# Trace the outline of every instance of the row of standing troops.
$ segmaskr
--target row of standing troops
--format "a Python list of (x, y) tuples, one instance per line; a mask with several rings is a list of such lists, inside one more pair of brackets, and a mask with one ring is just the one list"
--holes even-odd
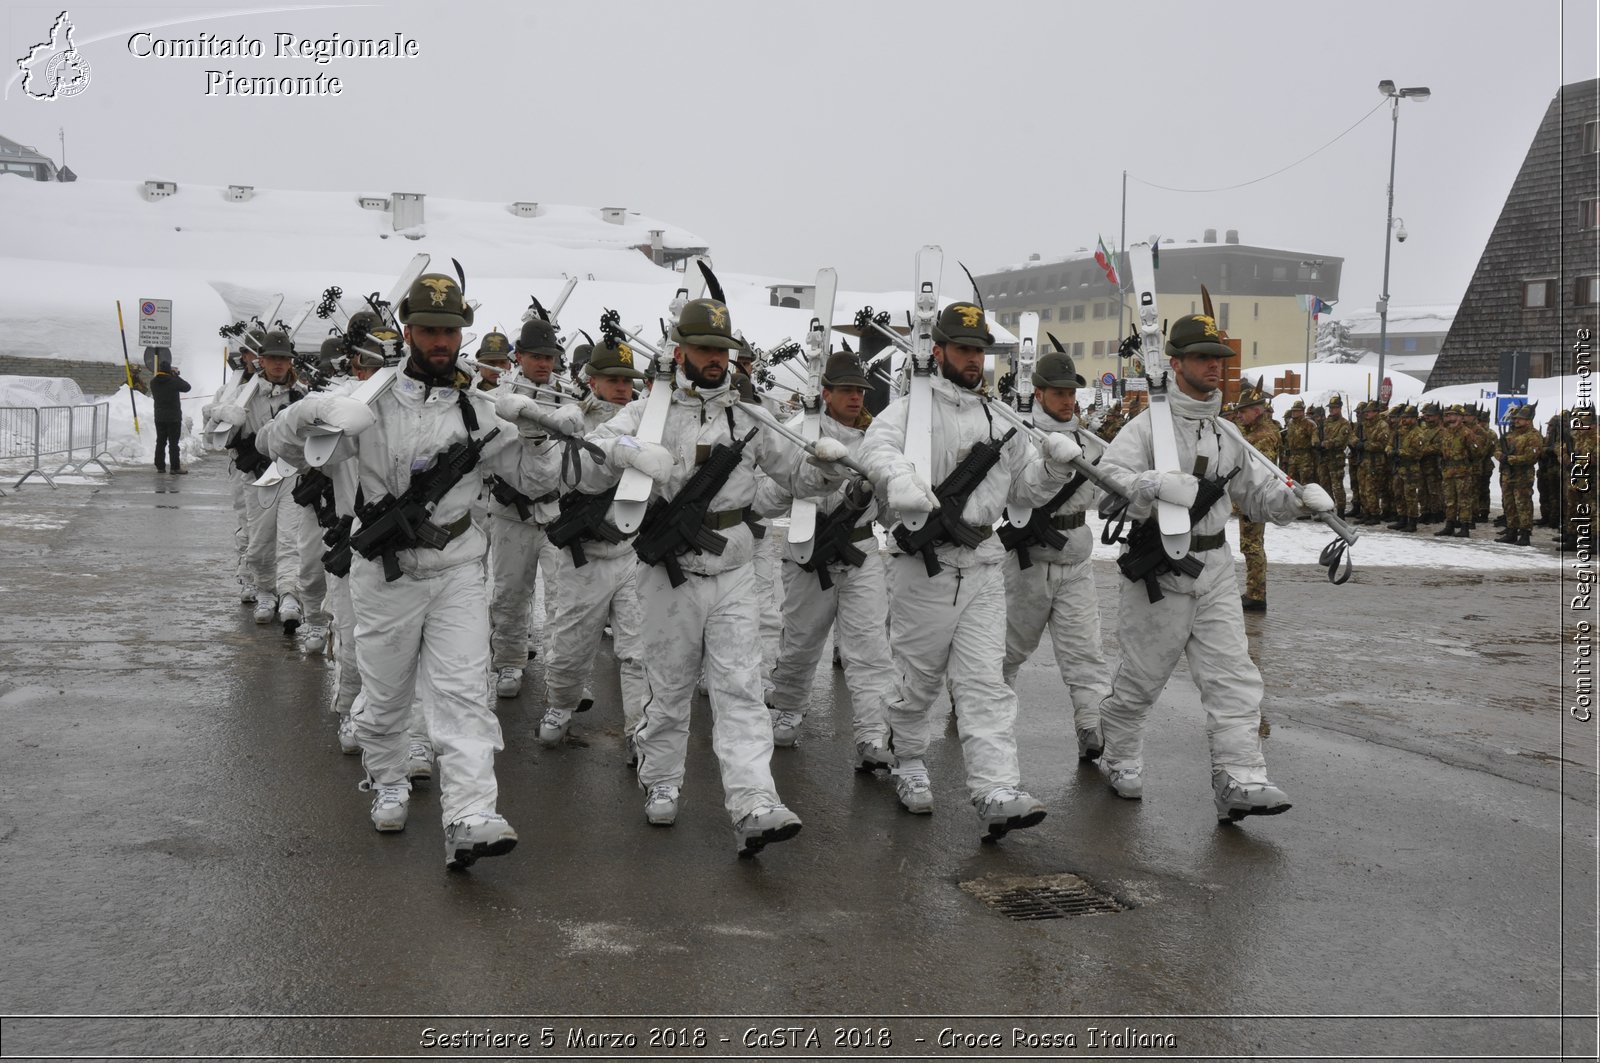
[[(405, 361), (393, 387), (369, 404), (350, 396), (358, 381), (303, 395), (275, 363), (292, 352), (286, 336), (271, 337), (260, 352), (266, 405), (244, 410), (220, 394), (207, 415), (247, 430), (263, 454), (309, 476), (306, 440), (331, 430), (341, 441), (323, 468), (347, 532), (380, 527), (420, 483), (441, 484), (427, 510), (437, 538), (357, 551), (324, 594), (336, 629), (341, 744), (361, 752), (377, 830), (403, 829), (413, 783), (438, 771), (448, 867), (510, 851), (517, 835), (497, 809), (492, 755), (503, 747), (492, 703), (525, 662), (526, 614), (539, 558), (547, 570), (546, 702), (539, 738), (556, 746), (587, 699), (585, 683), (605, 623), (615, 630), (627, 741), (652, 825), (674, 822), (684, 782), (690, 702), (698, 682), (708, 690), (725, 801), (741, 856), (796, 835), (801, 820), (779, 800), (769, 767), (775, 738), (797, 736), (828, 627), (834, 628), (852, 698), (857, 768), (888, 771), (904, 809), (925, 814), (935, 806), (926, 760), (933, 708), (947, 690), (955, 706), (969, 796), (990, 839), (1044, 820), (1045, 806), (1021, 788), (1011, 681), (1048, 629), (1069, 691), (1080, 759), (1095, 760), (1120, 797), (1141, 797), (1143, 720), (1185, 648), (1208, 716), (1218, 818), (1282, 812), (1289, 802), (1266, 777), (1258, 739), (1260, 681), (1245, 653), (1238, 606), (1221, 606), (1232, 565), (1208, 564), (1202, 576), (1162, 575), (1172, 607), (1123, 591), (1123, 665), (1106, 680), (1085, 515), (1099, 491), (1074, 474), (1072, 462), (1097, 456), (1139, 520), (1161, 499), (1191, 504), (1205, 470), (1239, 469), (1226, 494), (1249, 515), (1282, 523), (1334, 503), (1314, 486), (1301, 498), (1245, 460), (1242, 440), (1223, 434), (1213, 369), (1230, 355), (1201, 314), (1176, 323), (1166, 351), (1182, 374), (1175, 416), (1194, 423), (1194, 471), (1153, 472), (1148, 418), (1137, 418), (1109, 449), (1078, 423), (1074, 398), (1083, 381), (1064, 354), (1040, 359), (1037, 438), (998, 436), (981, 380), (990, 335), (979, 306), (952, 304), (934, 327), (934, 471), (941, 485), (982, 443), (999, 457), (959, 500), (939, 495), (905, 459), (906, 400), (871, 418), (859, 405), (867, 380), (853, 356), (832, 357), (823, 378), (824, 430), (807, 455), (731, 389), (727, 355), (742, 346), (718, 300), (690, 301), (673, 328), (674, 389), (660, 441), (638, 438), (645, 402), (634, 399), (626, 348), (597, 346), (587, 369), (594, 392), (579, 402), (547, 403), (531, 354), (553, 361), (560, 347), (548, 322), (529, 321), (515, 347), (519, 368), (487, 394), (460, 368), (460, 342), (473, 313), (452, 277), (427, 275), (401, 303)], [(797, 498), (815, 498), (828, 519), (847, 513), (846, 540), (875, 544), (874, 521), (901, 534), (907, 517), (953, 504), (977, 543), (937, 539), (922, 553), (895, 547), (841, 552), (825, 565), (783, 561), (783, 650), (768, 687), (749, 638), (762, 624), (755, 529)], [(698, 518), (721, 549), (681, 552), (674, 564), (641, 563), (626, 536), (607, 522), (589, 525), (583, 574), (575, 550), (551, 550), (549, 528), (591, 498), (605, 503), (630, 468), (649, 477), (659, 506), (702, 487), (703, 466), (725, 469)], [(1008, 504), (1034, 509), (1063, 545), (1009, 552), (990, 533)], [(281, 618), (286, 599), (308, 612), (309, 580), (284, 588), (247, 564), (258, 620)], [(249, 515), (246, 554), (283, 546), (281, 532), (256, 534), (262, 493), (243, 466), (236, 476)], [(1197, 521), (1193, 552), (1220, 551), (1226, 505)], [(302, 527), (283, 555), (303, 561), (311, 541)], [(484, 473), (498, 486), (486, 518), (478, 509)], [(862, 483), (836, 463), (849, 456), (870, 474)], [(605, 375), (622, 379), (614, 399), (600, 395)], [(356, 377), (385, 363), (357, 357)], [(440, 481), (439, 468), (477, 473)]]

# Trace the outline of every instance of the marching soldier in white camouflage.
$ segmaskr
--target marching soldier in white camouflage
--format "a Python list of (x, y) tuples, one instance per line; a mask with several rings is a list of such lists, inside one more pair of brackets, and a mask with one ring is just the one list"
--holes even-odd
[[(825, 566), (831, 587), (824, 590), (813, 564), (804, 567), (786, 555), (782, 565), (784, 610), (782, 637), (769, 703), (772, 709), (774, 744), (782, 748), (795, 746), (811, 699), (812, 684), (832, 628), (851, 701), (856, 765), (862, 771), (891, 768), (894, 760), (888, 751), (888, 730), (883, 707), (892, 689), (893, 665), (886, 634), (887, 593), (884, 563), (873, 528), (877, 506), (869, 500), (855, 522), (851, 540), (866, 557), (859, 568), (839, 559)], [(829, 358), (822, 376), (821, 433), (858, 453), (872, 417), (864, 408), (869, 382), (854, 354), (840, 353)], [(758, 492), (758, 508), (775, 515), (787, 511), (792, 498), (769, 479)], [(818, 523), (846, 502), (846, 486), (818, 502)]]
[[(491, 481), (488, 507), (489, 569), (492, 586), (490, 609), (492, 662), (497, 697), (514, 699), (521, 691), (528, 650), (529, 616), (542, 558), (554, 559), (547, 548), (545, 528), (558, 514), (558, 478), (565, 445), (535, 423), (522, 419), (518, 423), (522, 446), (539, 469), (539, 480), (552, 486), (537, 498), (528, 497), (502, 481)], [(496, 397), (521, 394), (517, 389), (518, 380), (540, 387), (549, 386), (557, 360), (564, 353), (553, 326), (541, 317), (525, 322), (514, 348), (518, 371), (502, 375), (492, 394)], [(551, 603), (552, 585), (546, 578), (547, 613)]]
[[(640, 566), (639, 595), (644, 618), (645, 660), (650, 692), (635, 739), (640, 784), (648, 790), (645, 813), (648, 823), (665, 826), (675, 822), (684, 778), (692, 696), (704, 661), (713, 719), (713, 741), (739, 856), (748, 856), (799, 833), (802, 821), (780, 801), (771, 772), (772, 734), (770, 717), (763, 703), (759, 655), (752, 652), (759, 621), (752, 559), (754, 543), (747, 521), (753, 517), (757, 466), (799, 497), (824, 497), (843, 472), (808, 462), (803, 452), (742, 410), (728, 375), (729, 352), (742, 346), (733, 336), (727, 305), (713, 298), (687, 302), (673, 331), (676, 381), (661, 444), (635, 439), (646, 401), (636, 400), (590, 435), (608, 457), (602, 467), (583, 461), (583, 490), (596, 493), (609, 489), (627, 467), (639, 469), (653, 480), (664, 504), (677, 495), (716, 446), (752, 435), (733, 471), (712, 498), (702, 526), (726, 538), (722, 553), (692, 552), (679, 557), (686, 579), (674, 588), (663, 564)], [(813, 449), (820, 462), (831, 462), (847, 455), (844, 445), (824, 436)]]
[[(578, 566), (572, 549), (553, 549), (546, 570), (562, 591), (545, 635), (546, 705), (538, 730), (539, 739), (547, 748), (557, 746), (566, 738), (574, 713), (587, 708), (592, 699), (586, 687), (603, 630), (609, 624), (613, 633), (613, 652), (618, 664), (625, 740), (631, 746), (649, 690), (644, 668), (638, 583), (639, 566), (630, 540), (610, 542), (589, 535), (576, 544), (585, 561)], [(574, 355), (582, 360), (591, 393), (580, 402), (587, 432), (594, 432), (634, 399), (634, 383), (645, 378), (634, 366), (632, 351), (625, 345), (601, 344), (579, 347)]]
[[(1045, 545), (1027, 545), (1029, 568), (1023, 569), (1018, 551), (1009, 552), (1005, 562), (1006, 609), (1006, 651), (1002, 677), (1013, 689), (1020, 666), (1034, 653), (1046, 629), (1050, 632), (1057, 667), (1070, 695), (1079, 759), (1085, 763), (1099, 758), (1102, 747), (1099, 704), (1110, 691), (1108, 668), (1102, 651), (1098, 599), (1091, 556), (1095, 536), (1086, 521), (1086, 511), (1098, 501), (1103, 491), (1080, 477), (1073, 477), (1071, 494), (1047, 516), (1055, 530), (1067, 539), (1059, 550)], [(1053, 351), (1038, 359), (1033, 376), (1035, 400), (1032, 422), (1044, 432), (1067, 434), (1088, 454), (1097, 455), (1106, 445), (1080, 423), (1076, 402), (1078, 389), (1088, 384), (1067, 354)]]

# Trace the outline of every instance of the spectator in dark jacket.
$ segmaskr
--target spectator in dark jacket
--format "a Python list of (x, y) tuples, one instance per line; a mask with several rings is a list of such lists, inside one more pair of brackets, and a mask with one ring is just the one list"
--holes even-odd
[(155, 467), (158, 472), (166, 472), (169, 463), (166, 459), (170, 456), (170, 466), (172, 474), (186, 474), (187, 470), (180, 466), (179, 445), (183, 418), (180, 395), (189, 391), (192, 385), (181, 377), (176, 367), (167, 366), (158, 370), (149, 383), (149, 391), (153, 401), (156, 432)]

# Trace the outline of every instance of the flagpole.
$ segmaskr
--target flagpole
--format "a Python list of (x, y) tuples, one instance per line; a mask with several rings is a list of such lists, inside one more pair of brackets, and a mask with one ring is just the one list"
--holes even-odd
[(1302, 391), (1309, 391), (1309, 369), (1311, 358), (1311, 330), (1313, 297), (1303, 297), (1306, 313), (1306, 333), (1305, 378), (1302, 385)]
[[(1124, 363), (1121, 348), (1124, 330), (1123, 325), (1123, 317), (1126, 309), (1124, 296), (1121, 286), (1119, 273), (1118, 297), (1119, 310), (1118, 319), (1118, 329), (1116, 339), (1117, 361), (1117, 376), (1119, 385), (1124, 375)], [(1127, 172), (1124, 168), (1122, 176), (1121, 225), (1119, 236), (1118, 254), (1117, 263), (1125, 253), (1126, 239)]]

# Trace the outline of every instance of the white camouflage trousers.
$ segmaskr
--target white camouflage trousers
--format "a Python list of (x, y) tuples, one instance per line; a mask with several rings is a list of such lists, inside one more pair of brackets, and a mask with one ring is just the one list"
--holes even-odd
[(779, 803), (770, 768), (773, 747), (770, 715), (763, 704), (759, 659), (752, 654), (751, 638), (758, 625), (758, 609), (753, 565), (747, 563), (711, 577), (691, 574), (674, 590), (663, 567), (638, 565), (638, 590), (643, 619), (645, 666), (650, 692), (635, 739), (639, 757), (638, 778), (644, 788), (660, 784), (683, 786), (693, 689), (704, 662), (713, 719), (712, 746), (720, 764), (726, 807), (735, 823), (760, 806)]
[(287, 492), (292, 490), (294, 482), (286, 480), (282, 496), (284, 506), (295, 510), (296, 552), (296, 584), (294, 592), (302, 604), (305, 624), (323, 626), (330, 621), (325, 601), (327, 590), (327, 574), (320, 560), (326, 548), (322, 540), (323, 530), (312, 510), (298, 505)]
[(884, 562), (874, 543), (867, 542), (867, 558), (860, 568), (840, 564), (829, 567), (833, 588), (823, 591), (815, 572), (807, 572), (791, 559), (783, 561), (784, 617), (780, 654), (772, 675), (771, 706), (777, 710), (804, 714), (809, 707), (816, 671), (833, 629), (852, 703), (854, 742), (886, 743), (889, 731), (883, 710), (893, 688), (894, 663), (890, 654), (885, 620), (888, 608)]
[(780, 652), (783, 627), (784, 592), (781, 571), (786, 530), (783, 526), (775, 527), (767, 523), (765, 537), (755, 540), (753, 561), (759, 607), (759, 633), (762, 662), (763, 689), (770, 686), (770, 679)]
[(946, 564), (938, 575), (929, 578), (920, 555), (894, 555), (889, 560), (891, 645), (898, 671), (895, 689), (885, 708), (895, 755), (900, 759), (923, 758), (929, 744), (933, 707), (944, 704), (946, 677), (955, 708), (970, 795), (976, 802), (1001, 786), (1019, 786), (1020, 774), (1014, 730), (1017, 696), (1002, 680), (1006, 607), (1004, 582), (999, 564), (978, 565), (961, 570)]
[(1144, 585), (1123, 579), (1119, 603), (1119, 641), (1122, 655), (1112, 682), (1112, 692), (1100, 705), (1105, 760), (1113, 766), (1142, 766), (1143, 733), (1149, 710), (1165, 686), (1183, 653), (1206, 713), (1212, 768), (1225, 768), (1239, 782), (1267, 782), (1259, 732), (1263, 681), (1249, 655), (1232, 563), (1212, 577), (1210, 568), (1223, 565), (1224, 552), (1215, 550), (1206, 557), (1208, 584), (1193, 595), (1165, 589), (1162, 601), (1150, 603)]
[(1014, 552), (1003, 563), (1007, 596), (1006, 649), (1003, 671), (1004, 681), (1014, 689), (1016, 673), (1037, 648), (1044, 631), (1048, 628), (1058, 669), (1070, 692), (1075, 730), (1098, 727), (1100, 702), (1109, 694), (1108, 667), (1102, 652), (1098, 597), (1091, 558), (1072, 564), (1037, 561), (1027, 570), (1021, 569)]
[(428, 577), (402, 576), (393, 582), (385, 582), (381, 563), (357, 557), (351, 562), (350, 589), (355, 618), (354, 641), (363, 689), (353, 714), (366, 772), (375, 785), (408, 786), (405, 770), (412, 704), (419, 700), (437, 757), (441, 811), (445, 825), (470, 814), (494, 812), (498, 798), (493, 755), (503, 747), (500, 725), (492, 709), (493, 694), (487, 679), (488, 641), (487, 596), (481, 564), (458, 565)]
[(244, 474), (230, 464), (228, 474), (236, 523), (234, 535), (237, 556), (236, 577), (242, 585), (250, 579), (250, 572), (246, 562), (249, 542), (249, 516), (245, 492), (252, 489)]
[[(492, 583), (490, 607), (492, 666), (494, 670), (510, 667), (521, 669), (527, 664), (529, 620), (541, 558), (546, 553), (547, 541), (544, 526), (491, 514), (488, 521), (490, 579)], [(552, 613), (555, 587), (547, 565), (545, 595), (547, 617)]]
[(547, 706), (560, 709), (574, 709), (583, 696), (605, 625), (609, 622), (613, 632), (613, 650), (618, 664), (625, 734), (631, 734), (639, 723), (648, 691), (640, 639), (641, 613), (637, 592), (639, 562), (632, 550), (611, 558), (589, 557), (583, 568), (575, 568), (569, 550), (553, 550), (545, 568), (547, 580), (552, 576), (562, 589), (544, 640)]
[(327, 591), (325, 599), (331, 622), (332, 645), (335, 664), (334, 694), (329, 710), (337, 715), (349, 715), (361, 689), (360, 672), (355, 658), (354, 643), (355, 619), (351, 602), (348, 577), (344, 578), (328, 575), (326, 579)]

